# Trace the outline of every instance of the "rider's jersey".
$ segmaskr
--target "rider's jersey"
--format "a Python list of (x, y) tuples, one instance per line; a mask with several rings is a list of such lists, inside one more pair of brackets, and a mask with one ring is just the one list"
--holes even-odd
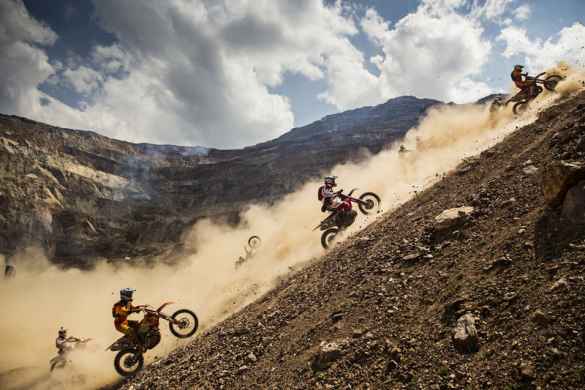
[(55, 342), (56, 346), (57, 350), (58, 348), (58, 353), (61, 354), (65, 353), (72, 348), (69, 346), (68, 339), (64, 337), (58, 337)]
[(511, 74), (511, 78), (514, 82), (517, 87), (521, 89), (527, 88), (526, 87), (526, 81), (523, 80), (522, 73), (520, 70), (514, 70)]
[(114, 324), (117, 330), (123, 323), (127, 322), (127, 317), (132, 313), (135, 308), (130, 302), (124, 303), (120, 301), (113, 305), (112, 314), (114, 318)]
[(335, 196), (335, 192), (332, 187), (322, 186), (320, 188), (320, 194), (321, 194), (320, 198), (325, 202), (325, 201), (329, 201)]
[(322, 211), (328, 210), (330, 211), (334, 211), (340, 203), (337, 192), (332, 189), (334, 188), (325, 186), (321, 186), (319, 191), (323, 204)]

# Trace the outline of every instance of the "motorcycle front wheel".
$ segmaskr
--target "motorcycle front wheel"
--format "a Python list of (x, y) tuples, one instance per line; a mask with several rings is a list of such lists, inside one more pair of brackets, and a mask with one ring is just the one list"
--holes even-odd
[(545, 79), (544, 84), (545, 88), (550, 91), (555, 91), (557, 84), (563, 79), (561, 76), (555, 75), (551, 75)]
[(144, 364), (144, 358), (142, 354), (137, 350), (133, 348), (129, 349), (125, 349), (117, 353), (114, 360), (114, 365), (117, 372), (121, 375), (125, 377), (132, 375), (141, 370)]
[(339, 231), (339, 228), (334, 227), (336, 228), (331, 228), (324, 231), (321, 236), (321, 242), (322, 246), (324, 249), (328, 249), (331, 245), (333, 242)]
[(380, 197), (376, 194), (372, 192), (367, 192), (362, 194), (359, 198), (362, 202), (359, 203), (358, 206), (361, 212), (367, 215), (373, 213), (378, 213), (380, 210), (380, 205), (381, 201)]
[(515, 115), (519, 115), (526, 111), (528, 107), (528, 101), (522, 101), (514, 104), (513, 108), (513, 112)]
[(182, 309), (177, 311), (172, 315), (172, 319), (179, 323), (170, 322), (169, 324), (170, 330), (172, 334), (179, 338), (186, 338), (190, 337), (197, 331), (198, 327), (198, 319), (196, 315), (193, 311), (186, 309)]

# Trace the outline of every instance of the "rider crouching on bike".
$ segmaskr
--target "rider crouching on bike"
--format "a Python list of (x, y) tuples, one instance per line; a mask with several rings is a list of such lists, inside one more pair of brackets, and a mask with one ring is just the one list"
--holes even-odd
[(116, 329), (130, 338), (130, 340), (138, 344), (141, 344), (141, 339), (139, 329), (139, 321), (129, 320), (127, 319), (130, 314), (139, 312), (143, 309), (141, 306), (134, 306), (132, 305), (134, 289), (129, 288), (125, 288), (120, 291), (120, 301), (114, 304), (112, 310), (112, 314), (114, 318), (114, 324)]
[(524, 66), (520, 65), (515, 65), (515, 66), (511, 74), (511, 78), (516, 86), (516, 87), (520, 89), (522, 93), (527, 94), (525, 95), (530, 96), (534, 93), (533, 88), (536, 85), (534, 80), (527, 80), (527, 73), (522, 73)]
[(328, 176), (324, 178), (324, 185), (319, 188), (318, 194), (318, 198), (322, 203), (321, 212), (329, 211), (334, 213), (341, 202), (338, 197), (339, 193), (333, 190), (336, 185), (336, 176)]

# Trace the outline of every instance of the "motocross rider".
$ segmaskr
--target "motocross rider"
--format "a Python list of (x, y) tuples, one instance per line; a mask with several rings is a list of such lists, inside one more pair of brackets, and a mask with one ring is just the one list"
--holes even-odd
[(116, 329), (120, 332), (126, 335), (133, 341), (141, 345), (141, 339), (139, 331), (139, 322), (137, 321), (127, 319), (130, 314), (140, 312), (143, 307), (132, 305), (134, 289), (129, 288), (120, 289), (120, 301), (114, 304), (112, 310), (112, 314), (114, 318), (114, 324)]
[(511, 74), (511, 77), (515, 84), (517, 88), (521, 89), (521, 93), (525, 93), (529, 96), (532, 94), (531, 87), (535, 85), (535, 82), (531, 80), (526, 80), (527, 73), (522, 73), (524, 66), (522, 65), (515, 65), (515, 66)]
[(328, 176), (324, 178), (324, 184), (319, 189), (318, 194), (318, 198), (322, 203), (321, 212), (329, 211), (333, 213), (335, 212), (340, 203), (337, 192), (332, 189), (337, 186), (336, 181), (336, 176)]
[(67, 330), (62, 327), (61, 326), (58, 332), (58, 336), (55, 341), (56, 347), (58, 350), (58, 355), (62, 356), (65, 355), (73, 349), (73, 346), (70, 344), (80, 341), (78, 338), (72, 337), (67, 337)]

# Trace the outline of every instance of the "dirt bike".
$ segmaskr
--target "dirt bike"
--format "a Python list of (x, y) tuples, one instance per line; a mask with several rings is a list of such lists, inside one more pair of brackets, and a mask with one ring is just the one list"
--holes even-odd
[(365, 192), (357, 198), (351, 196), (356, 189), (353, 189), (347, 194), (343, 194), (343, 190), (338, 191), (336, 196), (340, 199), (341, 203), (336, 207), (335, 211), (322, 221), (313, 230), (319, 229), (323, 232), (321, 236), (321, 244), (324, 249), (328, 249), (335, 238), (340, 232), (352, 225), (358, 213), (353, 208), (353, 203), (357, 204), (360, 211), (365, 215), (380, 212), (380, 197), (376, 194), (372, 192)]
[(89, 338), (81, 339), (74, 337), (67, 338), (67, 342), (71, 343), (75, 343), (74, 347), (67, 351), (65, 351), (52, 358), (49, 363), (51, 372), (56, 369), (60, 368), (64, 368), (66, 365), (71, 363), (71, 360), (68, 359), (68, 355), (72, 350), (85, 348), (86, 344), (92, 339)]
[(256, 235), (252, 235), (248, 240), (248, 247), (244, 247), (245, 253), (244, 257), (240, 256), (238, 260), (235, 263), (235, 268), (237, 269), (242, 265), (248, 260), (254, 256), (255, 252), (260, 246), (262, 241), (260, 237)]
[(543, 72), (534, 77), (526, 76), (526, 81), (534, 81), (533, 85), (519, 92), (507, 100), (500, 98), (496, 98), (493, 102), (489, 110), (493, 112), (514, 102), (513, 109), (514, 114), (518, 115), (525, 111), (528, 107), (529, 102), (536, 98), (544, 89), (539, 85), (543, 85), (548, 90), (552, 92), (555, 91), (557, 84), (565, 78), (558, 75), (551, 75), (543, 79), (541, 77), (547, 73)]
[(161, 336), (159, 328), (160, 319), (168, 320), (170, 330), (173, 335), (179, 338), (186, 338), (190, 337), (197, 331), (199, 322), (195, 313), (187, 309), (181, 309), (170, 315), (162, 313), (162, 309), (174, 302), (166, 302), (156, 310), (147, 305), (137, 307), (145, 313), (143, 318), (139, 323), (136, 330), (139, 341), (132, 339), (126, 335), (120, 338), (105, 350), (119, 351), (116, 355), (114, 361), (114, 365), (117, 372), (123, 376), (129, 376), (139, 371), (144, 366), (144, 359), (143, 355), (147, 350), (152, 349), (158, 345), (161, 340)]

